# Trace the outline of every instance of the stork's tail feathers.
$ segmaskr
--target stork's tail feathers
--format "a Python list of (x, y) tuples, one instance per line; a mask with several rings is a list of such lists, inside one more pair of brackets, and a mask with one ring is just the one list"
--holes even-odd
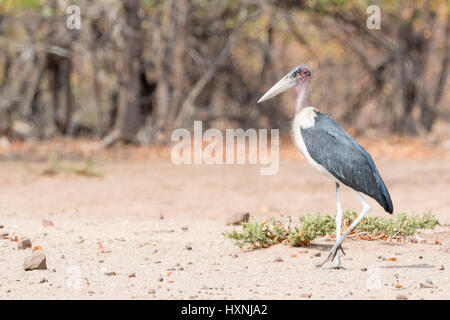
[(380, 187), (380, 189), (381, 197), (379, 197), (376, 199), (379, 204), (384, 208), (384, 210), (390, 214), (394, 213), (393, 212), (393, 204), (389, 193), (384, 183), (381, 179), (381, 176), (378, 182)]

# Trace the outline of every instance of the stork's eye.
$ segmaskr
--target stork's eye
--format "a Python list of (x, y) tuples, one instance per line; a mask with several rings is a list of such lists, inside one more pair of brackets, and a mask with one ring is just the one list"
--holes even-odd
[(311, 71), (306, 69), (307, 70), (303, 70), (302, 73), (303, 76), (307, 77), (311, 76)]

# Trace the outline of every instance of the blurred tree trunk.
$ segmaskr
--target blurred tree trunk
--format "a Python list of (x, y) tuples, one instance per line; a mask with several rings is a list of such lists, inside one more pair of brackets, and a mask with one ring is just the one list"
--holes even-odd
[(125, 16), (125, 20), (122, 26), (120, 39), (118, 40), (121, 51), (121, 59), (116, 64), (119, 78), (118, 101), (118, 109), (116, 123), (113, 132), (104, 138), (103, 143), (106, 147), (110, 146), (119, 140), (129, 143), (137, 143), (136, 134), (139, 128), (140, 116), (140, 95), (141, 87), (140, 76), (142, 56), (142, 39), (141, 20), (139, 17), (139, 12), (140, 0), (123, 0), (123, 7)]
[(56, 127), (58, 132), (65, 135), (68, 131), (73, 111), (73, 100), (70, 79), (72, 68), (72, 63), (71, 58), (65, 57), (60, 57), (49, 53), (47, 64), (47, 68), (50, 74), (50, 84), (53, 100), (53, 122)]

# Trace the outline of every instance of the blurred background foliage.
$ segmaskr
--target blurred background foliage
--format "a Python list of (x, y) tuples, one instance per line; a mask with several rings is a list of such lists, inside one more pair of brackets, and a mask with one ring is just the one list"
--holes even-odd
[[(192, 120), (204, 120), (204, 127), (229, 128), (278, 128), (288, 136), (295, 95), (289, 94), (256, 106), (260, 96), (295, 65), (306, 63), (313, 69), (313, 81), (309, 102), (322, 111), (329, 113), (354, 134), (375, 134), (428, 135), (440, 127), (448, 128), (450, 117), (449, 69), (450, 59), (450, 0), (411, 1), (313, 0), (76, 0), (0, 0), (0, 135), (12, 139), (47, 139), (59, 136), (87, 136), (102, 140), (105, 147), (121, 142), (141, 144), (168, 143), (172, 130), (178, 127), (192, 128)], [(67, 6), (77, 4), (81, 10), (81, 30), (67, 30)], [(381, 9), (381, 30), (367, 29), (367, 6), (377, 4)]]

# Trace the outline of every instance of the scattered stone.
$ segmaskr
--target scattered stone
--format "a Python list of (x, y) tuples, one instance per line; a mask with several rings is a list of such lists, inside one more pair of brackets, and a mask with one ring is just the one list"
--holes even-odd
[(160, 220), (163, 220), (164, 219), (164, 215), (162, 214), (160, 214), (159, 217)]
[(21, 250), (29, 248), (33, 247), (32, 246), (31, 240), (28, 238), (22, 238), (18, 243), (18, 249)]
[(54, 226), (53, 222), (50, 220), (46, 219), (42, 219), (41, 222), (44, 227), (49, 227)]
[(134, 273), (132, 273), (127, 276), (130, 278), (135, 278), (136, 276), (136, 274)]
[(185, 249), (188, 250), (192, 250), (192, 246), (190, 245), (186, 245)]
[(117, 275), (116, 272), (112, 271), (110, 272), (105, 272), (104, 274), (107, 276), (116, 276)]
[(1, 232), (0, 235), (0, 239), (9, 239), (9, 233), (7, 232)]
[(420, 283), (419, 287), (422, 288), (436, 288), (436, 287), (430, 279), (428, 279), (424, 282), (426, 283)]
[(283, 262), (283, 259), (281, 257), (277, 256), (273, 258), (273, 262)]
[(4, 226), (2, 225), (0, 225), (0, 229), (4, 228)]
[(301, 294), (300, 297), (303, 298), (311, 298), (312, 296), (312, 294), (310, 293), (303, 293), (305, 294)]
[(362, 269), (360, 270), (364, 272), (368, 270), (367, 269), (366, 267), (362, 267), (364, 268), (360, 268)]
[(45, 254), (41, 252), (36, 254), (25, 257), (23, 265), (23, 267), (25, 271), (32, 270), (46, 270), (47, 268), (46, 262), (46, 258)]
[(184, 231), (188, 231), (188, 226), (185, 226), (181, 228), (183, 232)]
[(161, 277), (159, 278), (158, 279), (159, 282), (163, 282), (165, 280)]
[(444, 265), (441, 265), (439, 269), (440, 270), (445, 270), (445, 269)]
[(405, 295), (401, 294), (397, 294), (396, 299), (397, 300), (408, 300), (408, 297)]
[(423, 238), (418, 236), (417, 234), (415, 237), (418, 241), (418, 242), (422, 244), (426, 243), (426, 239)]
[(156, 290), (155, 289), (151, 289), (147, 292), (150, 294), (156, 294)]
[(316, 257), (321, 257), (321, 253), (319, 252), (313, 255)]
[(235, 214), (227, 219), (226, 224), (227, 225), (239, 225), (243, 222), (248, 222), (250, 215), (250, 213), (246, 212), (248, 213), (239, 213)]
[(49, 281), (44, 277), (45, 278), (40, 278), (42, 279), (38, 282), (41, 284)]

